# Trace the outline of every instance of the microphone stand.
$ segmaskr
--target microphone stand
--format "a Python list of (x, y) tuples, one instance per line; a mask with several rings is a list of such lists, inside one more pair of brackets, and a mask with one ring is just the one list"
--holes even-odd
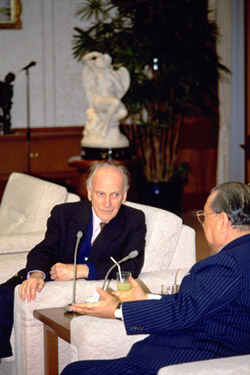
[[(103, 282), (102, 289), (105, 290), (106, 290), (106, 285), (108, 278), (109, 273), (118, 265), (116, 264), (114, 264), (108, 271), (105, 276), (105, 278)], [(119, 262), (118, 263), (119, 265)]]
[(26, 99), (27, 119), (27, 129), (26, 133), (27, 153), (27, 169), (29, 175), (31, 171), (30, 164), (30, 95), (29, 91), (30, 86), (29, 81), (29, 70), (31, 67), (36, 65), (36, 63), (37, 62), (33, 61), (31, 63), (24, 67), (21, 71), (25, 70), (26, 72)]
[[(106, 274), (103, 283), (102, 288), (105, 292), (106, 288), (107, 281), (109, 281), (111, 280), (108, 280), (108, 276), (113, 269), (113, 268), (117, 266), (116, 262), (115, 264), (110, 267)], [(84, 302), (98, 302), (100, 298), (100, 296), (97, 291), (95, 291), (92, 297), (86, 298), (88, 299)], [(128, 258), (129, 257), (126, 257), (126, 261)], [(122, 262), (123, 262), (123, 260), (119, 261)], [(112, 261), (112, 256), (111, 259)], [(119, 262), (118, 263), (119, 265)]]
[[(136, 250), (134, 250), (129, 253), (129, 254), (119, 261), (110, 267), (107, 272), (105, 276), (102, 288), (104, 290), (106, 290), (106, 284), (108, 279), (108, 275), (109, 275), (112, 269), (121, 263), (125, 262), (130, 259), (132, 259), (138, 256), (139, 252)], [(100, 297), (98, 293), (99, 292), (94, 292), (94, 293), (93, 297), (89, 297), (85, 302), (98, 302)], [(66, 305), (68, 306), (65, 306), (65, 310), (69, 312), (71, 311), (70, 309), (70, 305)], [(74, 302), (74, 298), (73, 296), (73, 300), (72, 304)], [(109, 258), (113, 261), (112, 257)]]
[[(139, 254), (137, 250), (133, 250), (127, 255), (129, 256), (124, 257), (124, 258), (117, 262), (113, 265), (111, 267), (107, 272), (105, 276), (104, 281), (102, 287), (103, 290), (106, 290), (106, 285), (108, 277), (108, 276), (113, 269), (115, 267), (119, 265), (119, 264), (124, 262), (130, 259), (132, 259), (138, 256), (138, 254)], [(115, 260), (110, 257), (110, 259), (114, 262)]]
[[(106, 288), (106, 284), (108, 279), (108, 276), (113, 269), (115, 267), (121, 263), (125, 262), (130, 259), (132, 259), (138, 256), (139, 252), (136, 250), (134, 250), (129, 253), (129, 254), (119, 261), (117, 262), (109, 268), (106, 274), (103, 283), (102, 288), (104, 291), (108, 288)], [(85, 302), (98, 302), (100, 298), (100, 296), (97, 291), (95, 291), (93, 297), (89, 297)], [(111, 256), (110, 258), (113, 262), (115, 261)]]
[(30, 105), (29, 86), (29, 69), (28, 67), (25, 69), (26, 73), (26, 100), (27, 118), (27, 130), (26, 134), (27, 150), (27, 169), (29, 175), (31, 171), (30, 164)]
[(74, 269), (73, 284), (72, 299), (72, 303), (65, 306), (64, 309), (68, 312), (73, 312), (70, 310), (70, 306), (75, 303), (76, 289), (76, 280), (77, 258), (77, 254), (80, 241), (83, 236), (83, 232), (82, 231), (78, 231), (77, 234), (77, 238), (75, 246), (74, 255)]

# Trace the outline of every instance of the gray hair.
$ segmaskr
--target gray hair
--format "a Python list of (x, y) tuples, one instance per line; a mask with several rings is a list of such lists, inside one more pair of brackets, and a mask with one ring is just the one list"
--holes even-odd
[(218, 185), (211, 190), (211, 193), (218, 192), (212, 201), (210, 206), (213, 211), (217, 213), (225, 212), (230, 220), (233, 228), (240, 230), (245, 231), (250, 229), (250, 186), (243, 183), (237, 182), (229, 182)]
[(114, 167), (121, 172), (124, 182), (124, 186), (123, 193), (127, 192), (130, 186), (130, 174), (126, 167), (115, 162), (111, 162), (105, 161), (103, 162), (96, 162), (92, 164), (88, 172), (88, 175), (86, 181), (86, 185), (87, 189), (91, 190), (92, 188), (91, 182), (94, 175), (97, 171), (99, 169), (104, 166), (110, 166)]

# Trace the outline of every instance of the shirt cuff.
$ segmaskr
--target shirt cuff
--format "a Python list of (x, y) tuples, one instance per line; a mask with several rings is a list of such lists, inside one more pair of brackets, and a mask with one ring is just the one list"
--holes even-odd
[(97, 271), (95, 266), (94, 263), (85, 263), (88, 267), (89, 268), (89, 272), (88, 277), (84, 278), (87, 280), (96, 280), (97, 278)]
[[(114, 314), (117, 319), (119, 319), (123, 320), (122, 304), (118, 304), (120, 305), (118, 309), (115, 310), (115, 314)], [(163, 297), (161, 295), (155, 294), (149, 294), (151, 293), (147, 294), (148, 296), (149, 301), (150, 299), (153, 300), (153, 299), (155, 300), (159, 300)]]
[(118, 306), (117, 307), (117, 308), (114, 313), (116, 319), (124, 320), (123, 319), (122, 309), (122, 305), (120, 302)]
[(153, 294), (148, 293), (147, 296), (148, 294), (148, 299), (151, 300), (156, 299), (154, 300), (159, 300), (163, 297), (161, 296), (163, 295)]
[(31, 273), (38, 272), (42, 273), (44, 280), (46, 279), (46, 276), (44, 272), (40, 270), (33, 270), (28, 272), (26, 277), (27, 279), (31, 277)]

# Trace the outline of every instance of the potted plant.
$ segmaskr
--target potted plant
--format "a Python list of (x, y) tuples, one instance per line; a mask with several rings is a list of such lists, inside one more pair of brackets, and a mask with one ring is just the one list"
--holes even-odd
[[(88, 0), (78, 9), (77, 14), (81, 19), (91, 21), (91, 25), (84, 29), (76, 28), (73, 38), (73, 49), (75, 58), (81, 60), (84, 54), (91, 51), (97, 51), (109, 53), (112, 57), (114, 66), (126, 66), (130, 72), (131, 80), (131, 86), (123, 100), (129, 112), (128, 118), (130, 125), (124, 127), (137, 156), (144, 159), (144, 174), (153, 194), (153, 201), (149, 200), (146, 192), (143, 202), (169, 209), (159, 197), (162, 186), (171, 186), (179, 182), (181, 192), (182, 187), (187, 178), (188, 166), (185, 162), (177, 163), (180, 138), (184, 121), (194, 116), (217, 116), (217, 83), (219, 76), (219, 70), (228, 70), (219, 63), (215, 48), (216, 44), (217, 32), (216, 24), (208, 20), (207, 0), (109, 0), (103, 1)], [(177, 192), (178, 188), (169, 187), (172, 191)], [(175, 196), (167, 201), (175, 200)]]

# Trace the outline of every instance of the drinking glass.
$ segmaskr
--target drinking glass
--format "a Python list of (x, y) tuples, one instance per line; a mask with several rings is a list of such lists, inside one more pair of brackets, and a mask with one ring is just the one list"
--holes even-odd
[(170, 284), (172, 283), (166, 283), (161, 285), (161, 294), (164, 295), (172, 294), (177, 293), (179, 289), (179, 285), (178, 285), (174, 283)]
[(131, 285), (128, 280), (128, 279), (131, 274), (130, 272), (126, 271), (121, 271), (121, 275), (118, 271), (116, 274), (117, 290), (118, 291), (126, 291), (130, 289), (131, 289)]

